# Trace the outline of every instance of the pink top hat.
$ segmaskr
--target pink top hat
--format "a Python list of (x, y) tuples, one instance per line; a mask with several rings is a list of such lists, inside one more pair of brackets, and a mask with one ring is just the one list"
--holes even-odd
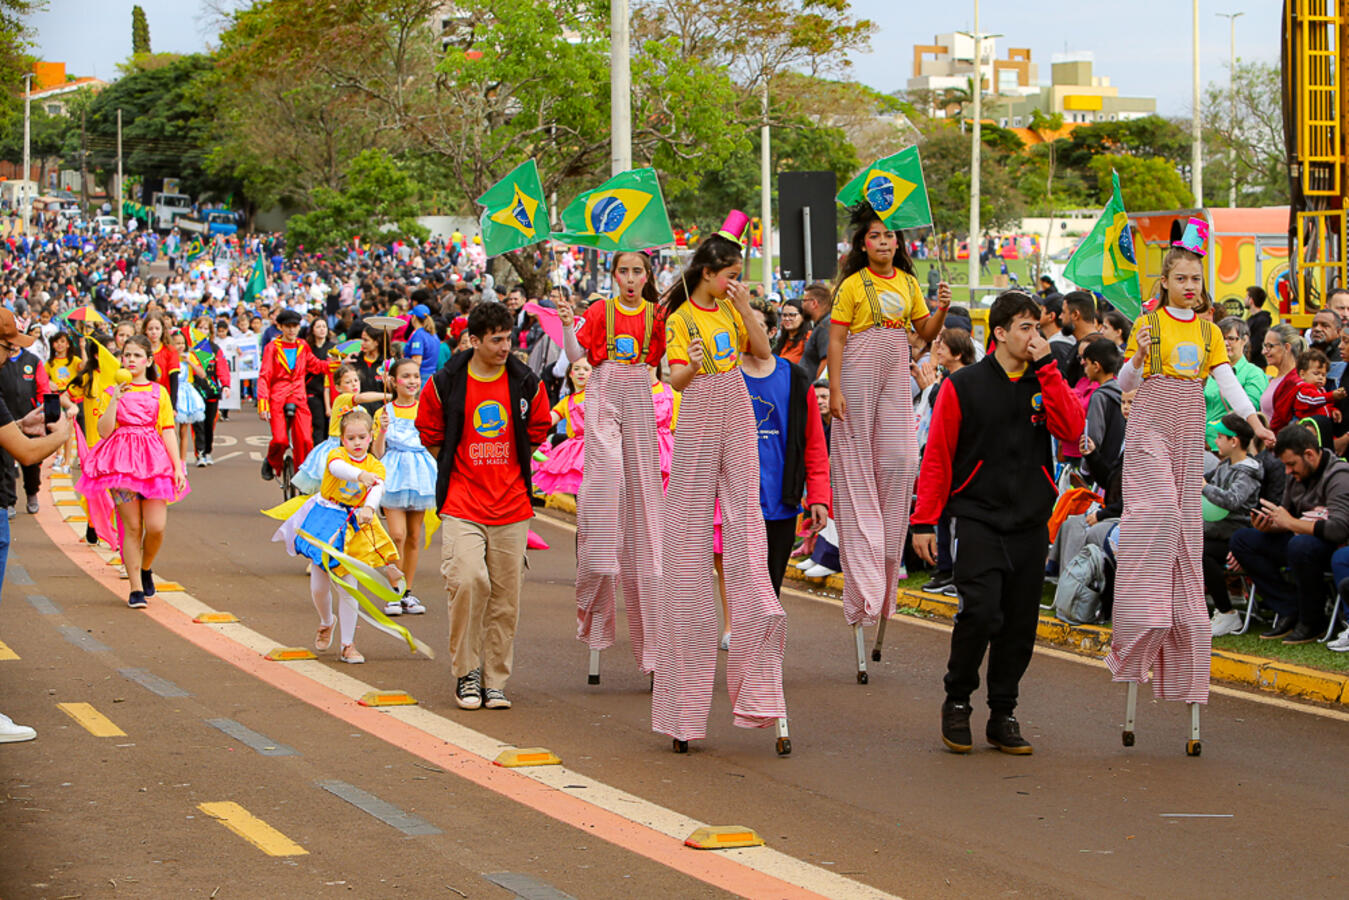
[(750, 221), (749, 217), (745, 212), (733, 209), (729, 213), (717, 234), (743, 246), (745, 235), (749, 227)]

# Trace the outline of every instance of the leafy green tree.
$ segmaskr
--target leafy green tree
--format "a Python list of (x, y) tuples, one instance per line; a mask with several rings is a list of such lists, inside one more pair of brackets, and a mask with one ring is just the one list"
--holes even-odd
[(345, 169), (345, 186), (340, 190), (320, 186), (312, 192), (313, 211), (292, 217), (287, 222), (288, 241), (291, 246), (309, 251), (328, 251), (345, 245), (358, 236), (368, 240), (425, 239), (430, 232), (416, 221), (420, 211), (417, 186), (385, 150), (362, 150)]
[(1112, 194), (1111, 170), (1118, 171), (1125, 208), (1132, 213), (1187, 208), (1193, 206), (1194, 196), (1171, 160), (1160, 157), (1106, 154), (1093, 157), (1089, 168), (1097, 175), (1097, 203), (1103, 207)]
[(0, 131), (12, 129), (16, 120), (21, 121), (23, 109), (22, 91), (23, 75), (31, 71), (34, 59), (31, 54), (33, 33), (26, 20), (32, 13), (47, 9), (47, 0), (0, 0), (0, 83), (7, 87), (0, 91)]
[(1280, 205), (1289, 203), (1289, 186), (1283, 116), (1281, 73), (1275, 64), (1238, 60), (1231, 87), (1225, 78), (1221, 83), (1210, 83), (1205, 93), (1204, 106), (1205, 187), (1213, 205), (1226, 205), (1230, 187), (1235, 179), (1238, 206)]
[[(969, 174), (972, 143), (972, 134), (960, 131), (953, 123), (946, 120), (933, 120), (927, 124), (919, 145), (936, 231), (960, 234), (966, 230), (969, 216), (971, 179)], [(985, 144), (981, 162), (981, 187), (980, 221), (989, 230), (1010, 228), (1018, 222), (1024, 211), (1023, 201), (1015, 185), (1009, 163), (1013, 158), (998, 146)]]
[(132, 54), (148, 54), (152, 52), (151, 47), (149, 27), (145, 12), (140, 5), (136, 3), (132, 9)]

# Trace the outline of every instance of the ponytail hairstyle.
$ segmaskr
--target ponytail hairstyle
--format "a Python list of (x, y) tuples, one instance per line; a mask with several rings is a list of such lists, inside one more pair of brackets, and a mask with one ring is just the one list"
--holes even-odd
[(659, 304), (660, 298), (656, 286), (654, 268), (648, 253), (641, 251), (619, 251), (614, 253), (611, 259), (609, 272), (612, 277), (618, 266), (619, 261), (624, 255), (639, 257), (646, 272), (646, 280), (642, 289), (642, 299), (654, 305)]
[[(1186, 248), (1177, 246), (1173, 246), (1167, 253), (1163, 260), (1160, 279), (1154, 287), (1153, 293), (1159, 297), (1162, 305), (1168, 305), (1167, 291), (1164, 285), (1166, 279), (1178, 262), (1186, 260), (1194, 261), (1200, 263), (1201, 277), (1204, 270), (1204, 256)], [(1212, 308), (1212, 300), (1206, 284), (1201, 284), (1200, 302), (1193, 308), (1196, 316), (1207, 312)]]
[(1256, 439), (1254, 429), (1243, 419), (1232, 412), (1221, 417), (1221, 424), (1230, 431), (1247, 453), (1255, 454), (1261, 451), (1261, 442)]
[(127, 338), (123, 348), (123, 353), (127, 345), (135, 344), (144, 350), (148, 358), (148, 363), (146, 373), (148, 380), (153, 382), (158, 381), (159, 375), (151, 345), (150, 339), (142, 334), (136, 334)]
[(87, 393), (92, 381), (93, 375), (99, 371), (99, 364), (98, 341), (91, 336), (86, 338), (84, 360), (83, 365), (71, 383), (77, 385)]
[[(835, 291), (849, 277), (868, 266), (869, 260), (865, 245), (865, 238), (873, 222), (881, 222), (882, 226), (888, 229), (870, 204), (865, 201), (851, 208), (850, 221), (851, 234), (850, 247), (840, 266), (835, 286)], [(896, 248), (894, 258), (894, 267), (916, 278), (915, 269), (906, 249), (901, 235), (896, 232)]]
[(692, 292), (707, 274), (716, 273), (742, 261), (742, 245), (719, 234), (713, 234), (701, 241), (687, 266), (665, 295), (662, 302), (667, 316), (677, 311), (690, 297)]

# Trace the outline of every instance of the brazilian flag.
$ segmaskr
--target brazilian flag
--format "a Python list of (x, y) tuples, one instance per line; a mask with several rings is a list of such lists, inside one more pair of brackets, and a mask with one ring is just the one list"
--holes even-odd
[(196, 236), (183, 247), (183, 254), (186, 262), (191, 263), (205, 254), (207, 248), (203, 243), (200, 236)]
[(871, 164), (843, 188), (836, 199), (845, 206), (854, 206), (864, 201), (870, 204), (884, 224), (893, 231), (931, 226), (932, 217), (918, 149), (915, 145)]
[(608, 251), (634, 251), (672, 244), (674, 237), (655, 170), (650, 167), (621, 172), (593, 190), (583, 192), (561, 214), (562, 231), (553, 236), (558, 240), (571, 245), (585, 246)]
[(516, 168), (476, 200), (485, 207), (480, 219), (481, 231), (486, 256), (496, 256), (546, 240), (550, 236), (546, 201), (535, 161), (531, 159)]
[(1128, 217), (1122, 198), (1118, 173), (1112, 170), (1112, 196), (1092, 230), (1077, 246), (1065, 269), (1064, 277), (1081, 288), (1098, 292), (1129, 318), (1134, 319), (1141, 313), (1141, 295), (1138, 266)]

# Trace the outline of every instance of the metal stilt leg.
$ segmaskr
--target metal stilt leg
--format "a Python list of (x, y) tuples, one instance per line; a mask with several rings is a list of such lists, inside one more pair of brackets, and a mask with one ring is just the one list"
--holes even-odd
[(1135, 724), (1138, 689), (1138, 682), (1129, 682), (1127, 685), (1125, 726), (1122, 735), (1122, 743), (1126, 747), (1134, 746), (1135, 740), (1134, 730)]
[(882, 648), (888, 620), (885, 616), (879, 619), (876, 637), (872, 652), (872, 661), (880, 661), (882, 657)]
[(600, 659), (601, 651), (593, 649), (590, 652), (589, 661), (588, 684), (592, 685), (596, 685), (600, 683)]
[(789, 755), (792, 750), (791, 742), (788, 730), (788, 719), (784, 717), (776, 719), (776, 732), (777, 736), (776, 745), (776, 750), (779, 756), (784, 756)]
[(862, 625), (858, 624), (854, 628), (857, 663), (857, 680), (859, 684), (868, 684), (868, 677), (866, 661), (865, 639)]
[(1190, 727), (1190, 738), (1187, 742), (1186, 751), (1188, 756), (1197, 757), (1201, 755), (1202, 749), (1200, 738), (1200, 703), (1190, 703), (1191, 722)]

